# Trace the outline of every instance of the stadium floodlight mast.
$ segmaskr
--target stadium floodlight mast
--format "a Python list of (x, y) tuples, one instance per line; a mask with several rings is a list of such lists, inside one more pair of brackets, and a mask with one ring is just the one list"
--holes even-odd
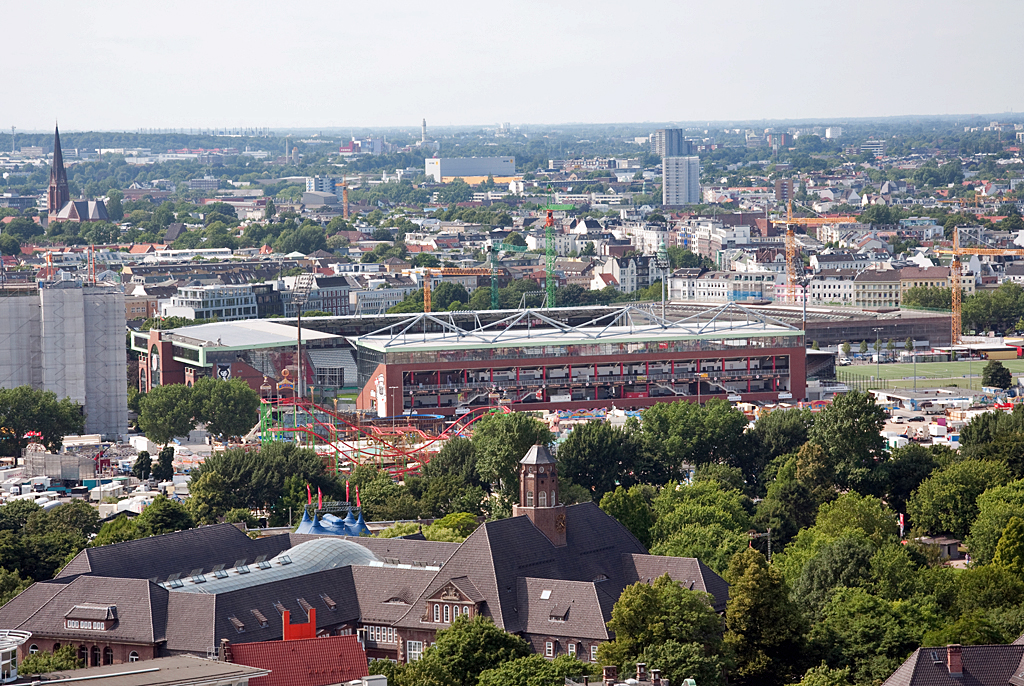
[(654, 264), (661, 272), (661, 285), (662, 297), (661, 316), (664, 321), (666, 315), (666, 294), (668, 275), (668, 270), (670, 266), (670, 261), (664, 241), (661, 241)]

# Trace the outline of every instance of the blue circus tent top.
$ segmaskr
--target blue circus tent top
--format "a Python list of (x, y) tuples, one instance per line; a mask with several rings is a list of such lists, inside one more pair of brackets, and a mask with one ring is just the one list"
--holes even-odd
[(369, 535), (370, 531), (364, 520), (361, 509), (354, 526), (349, 528), (353, 531), (353, 536)]
[(313, 521), (309, 516), (307, 511), (303, 508), (303, 515), (297, 528), (295, 533), (302, 533), (300, 534), (308, 533)]

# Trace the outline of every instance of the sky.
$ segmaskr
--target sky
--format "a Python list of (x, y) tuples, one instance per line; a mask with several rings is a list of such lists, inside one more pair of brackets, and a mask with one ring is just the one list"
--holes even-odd
[(416, 127), (423, 118), (435, 126), (584, 123), (732, 121), (767, 119), (835, 120), (875, 116), (992, 113), (1024, 110), (1024, 69), (1020, 68), (1017, 4), (1011, 1), (861, 0), (852, 3), (803, 0), (630, 0), (419, 1), (293, 0), (286, 2), (219, 0), (165, 2), (4, 0), (0, 13), (3, 78), (0, 82), (0, 129), (46, 130), (58, 119), (63, 130), (133, 130), (137, 128), (247, 127)]

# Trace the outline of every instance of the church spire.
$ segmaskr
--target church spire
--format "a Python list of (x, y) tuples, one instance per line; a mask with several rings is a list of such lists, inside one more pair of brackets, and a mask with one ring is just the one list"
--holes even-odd
[(70, 194), (65, 167), (64, 166), (58, 128), (55, 124), (55, 131), (53, 161), (51, 166), (47, 196), (48, 204), (48, 211), (51, 215), (59, 212), (70, 199)]

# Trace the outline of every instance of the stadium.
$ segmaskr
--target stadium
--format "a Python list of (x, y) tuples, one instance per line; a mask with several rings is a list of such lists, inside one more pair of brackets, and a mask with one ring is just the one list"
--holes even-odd
[(522, 310), (504, 318), (471, 328), (447, 313), (416, 314), (378, 330), (348, 339), (355, 346), (358, 377), (356, 408), (384, 417), (415, 413), (461, 416), (480, 408), (499, 405), (515, 410), (549, 410), (605, 408), (638, 409), (660, 402), (683, 399), (702, 402), (715, 397), (737, 402), (771, 402), (804, 397), (806, 384), (804, 334), (800, 329), (731, 302), (672, 322), (635, 307), (598, 311), (592, 319), (574, 325), (552, 318), (547, 310)]

